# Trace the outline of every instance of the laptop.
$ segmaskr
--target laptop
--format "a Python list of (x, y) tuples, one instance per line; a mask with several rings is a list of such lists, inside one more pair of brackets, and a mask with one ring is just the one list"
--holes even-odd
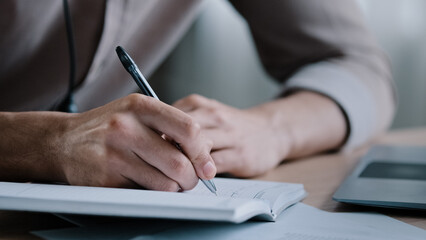
[(397, 146), (375, 145), (368, 152), (361, 160), (355, 169), (340, 186), (333, 196), (333, 199), (340, 202), (372, 206), (395, 208), (426, 209), (426, 147), (402, 146)]

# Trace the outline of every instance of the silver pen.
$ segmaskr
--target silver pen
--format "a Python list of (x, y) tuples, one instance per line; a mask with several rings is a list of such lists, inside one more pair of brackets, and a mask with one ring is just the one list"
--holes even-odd
[[(159, 99), (137, 66), (129, 55), (121, 46), (117, 46), (116, 48), (116, 52), (120, 60), (124, 67), (130, 74), (144, 95), (146, 95), (155, 98), (159, 100)], [(215, 185), (213, 181), (212, 180), (208, 180), (200, 179), (209, 190), (216, 195), (217, 195), (217, 190)], [(179, 150), (181, 150), (180, 146), (177, 143), (176, 146)]]

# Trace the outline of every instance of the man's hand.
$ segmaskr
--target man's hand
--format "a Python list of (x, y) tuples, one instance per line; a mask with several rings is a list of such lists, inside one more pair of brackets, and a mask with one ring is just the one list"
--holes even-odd
[[(187, 190), (192, 188), (198, 183), (198, 177), (205, 179), (211, 179), (216, 174), (216, 168), (210, 154), (212, 143), (200, 133), (200, 127), (190, 116), (179, 110), (150, 97), (139, 94), (132, 94), (127, 97), (114, 101), (104, 106), (84, 113), (76, 114), (54, 113), (46, 112), (12, 113), (0, 115), (0, 125), (5, 134), (3, 139), (9, 139), (9, 143), (1, 142), (0, 145), (3, 156), (0, 160), (0, 165), (4, 166), (0, 173), (2, 179), (63, 181), (75, 185), (82, 185), (116, 187), (136, 187), (141, 186), (149, 189), (170, 191)], [(14, 139), (20, 147), (9, 148)], [(179, 143), (182, 152), (177, 149), (174, 143)], [(166, 135), (168, 140), (162, 139), (161, 134)], [(13, 128), (7, 128), (8, 123)], [(6, 173), (8, 166), (10, 171)]]
[(260, 105), (250, 109), (242, 110), (227, 106), (214, 100), (197, 95), (192, 95), (178, 101), (173, 105), (192, 116), (201, 126), (204, 134), (214, 142), (211, 155), (216, 164), (218, 172), (227, 172), (240, 177), (248, 177), (258, 175), (278, 165), (283, 160), (287, 158), (299, 157), (339, 147), (345, 139), (346, 133), (346, 123), (343, 113), (334, 101), (317, 93), (300, 91), (290, 96)]
[(260, 174), (277, 166), (288, 153), (290, 146), (288, 136), (284, 127), (278, 130), (273, 128), (267, 116), (262, 115), (255, 111), (237, 109), (223, 104), (214, 100), (197, 95), (192, 95), (178, 101), (173, 105), (192, 116), (201, 126), (205, 135), (214, 142), (211, 155), (215, 162), (218, 172), (228, 172), (236, 176), (243, 177), (248, 177)]

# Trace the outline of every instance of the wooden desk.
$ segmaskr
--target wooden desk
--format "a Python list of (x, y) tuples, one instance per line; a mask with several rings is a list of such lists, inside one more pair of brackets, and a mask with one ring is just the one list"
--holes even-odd
[[(421, 228), (426, 229), (426, 213), (417, 211), (381, 209), (338, 203), (332, 200), (332, 196), (340, 184), (354, 167), (357, 161), (367, 150), (367, 148), (363, 148), (351, 153), (325, 154), (298, 160), (285, 162), (277, 168), (256, 179), (303, 183), (309, 194), (304, 203), (308, 204), (327, 211), (377, 211)], [(29, 233), (29, 231), (70, 227), (74, 226), (50, 214), (7, 211), (0, 211), (0, 239), (38, 239)], [(390, 132), (376, 142), (376, 143), (410, 145), (421, 145), (426, 146), (426, 128), (418, 128), (414, 129), (401, 130)]]
[[(256, 179), (290, 182), (296, 182), (303, 183), (309, 195), (303, 202), (323, 210), (335, 212), (370, 211), (380, 212), (381, 213), (426, 230), (426, 211), (386, 209), (368, 207), (339, 203), (332, 200), (332, 196), (339, 186), (342, 181), (349, 175), (356, 165), (358, 160), (369, 148), (365, 147), (351, 153), (327, 154), (296, 160), (284, 164), (262, 176)], [(426, 128), (418, 128), (414, 129), (409, 129), (394, 131), (387, 134), (374, 143), (387, 144), (426, 146)]]

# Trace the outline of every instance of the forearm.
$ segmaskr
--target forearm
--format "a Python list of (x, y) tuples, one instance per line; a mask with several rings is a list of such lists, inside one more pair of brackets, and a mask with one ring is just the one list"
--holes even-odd
[(286, 97), (275, 100), (248, 110), (268, 118), (274, 134), (273, 138), (280, 143), (290, 145), (288, 146), (282, 146), (283, 151), (279, 153), (282, 158), (294, 158), (301, 157), (328, 150), (336, 149), (344, 143), (348, 130), (348, 128), (344, 114), (337, 104), (329, 98), (318, 93), (306, 91), (299, 91)]
[[(363, 15), (356, 1), (352, 0), (344, 1), (331, 1), (325, 0), (311, 1), (307, 0), (289, 1), (268, 1), (268, 5), (260, 1), (231, 0), (231, 2), (246, 19), (249, 25), (259, 52), (260, 59), (270, 75), (276, 79), (283, 82), (284, 90), (283, 94), (294, 89), (306, 89), (323, 94), (336, 101), (348, 117), (350, 133), (343, 147), (347, 149), (357, 147), (378, 136), (390, 126), (396, 107), (396, 95), (392, 80), (390, 65), (386, 56), (377, 44), (363, 20)], [(260, 14), (267, 11), (269, 14)]]
[(0, 139), (0, 180), (5, 181), (59, 181), (63, 180), (62, 174), (55, 164), (55, 159), (57, 148), (59, 144), (57, 136), (64, 130), (66, 121), (61, 121), (66, 118), (64, 113), (46, 112), (32, 112), (14, 113), (0, 112), (0, 131), (2, 136)]

